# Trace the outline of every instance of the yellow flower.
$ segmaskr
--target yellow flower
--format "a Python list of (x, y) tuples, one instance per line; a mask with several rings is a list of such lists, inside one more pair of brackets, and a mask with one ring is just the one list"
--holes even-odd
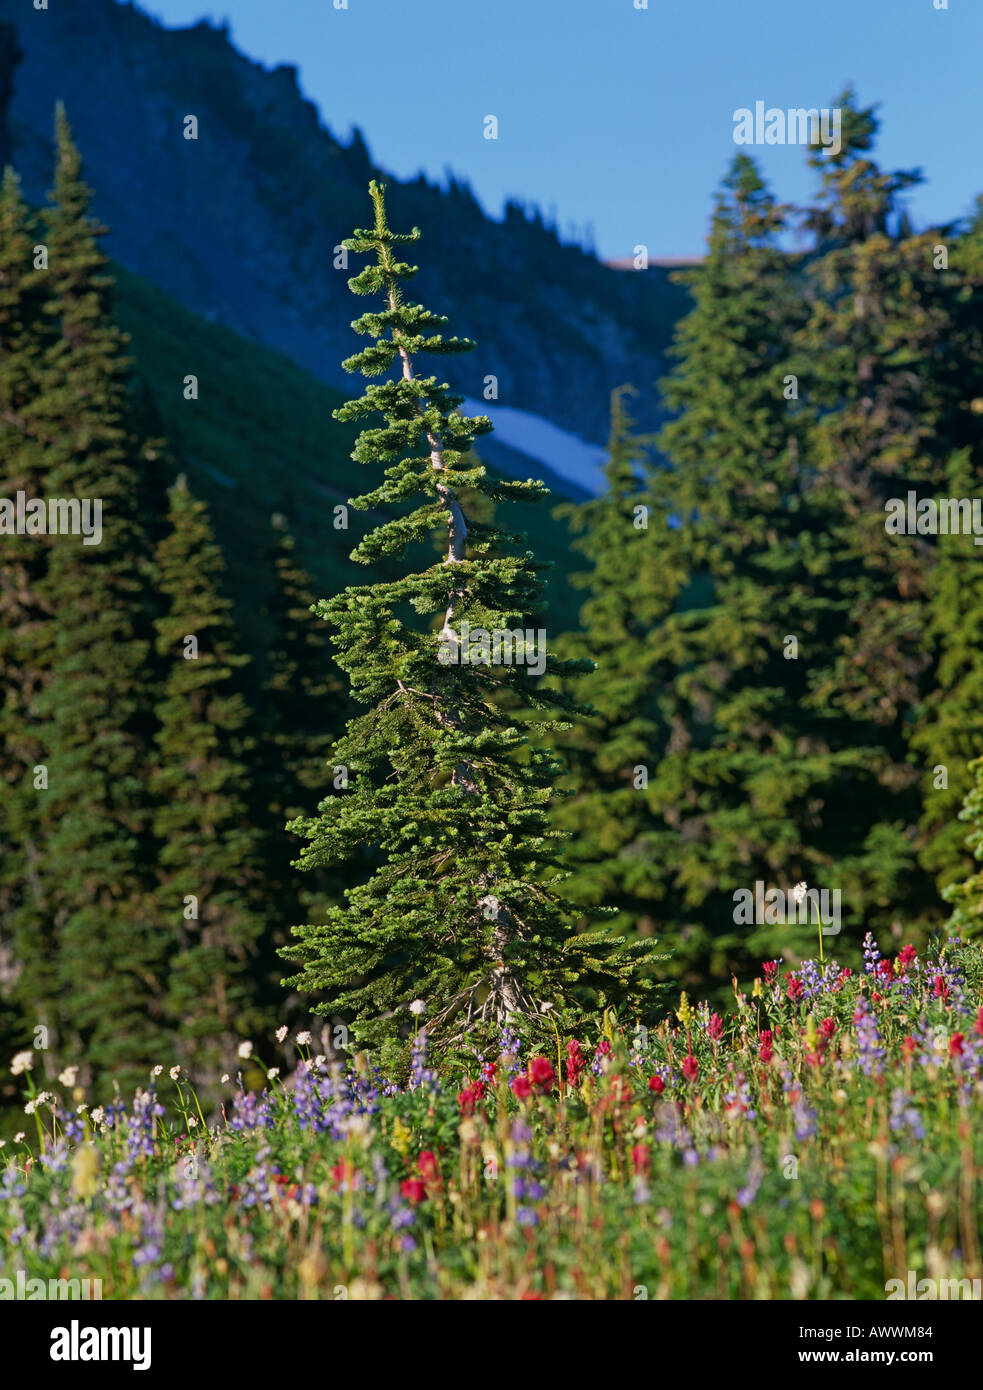
[(685, 991), (681, 993), (679, 1007), (677, 1011), (677, 1016), (684, 1027), (688, 1027), (692, 1019), (693, 1014), (691, 1007), (688, 1002)]

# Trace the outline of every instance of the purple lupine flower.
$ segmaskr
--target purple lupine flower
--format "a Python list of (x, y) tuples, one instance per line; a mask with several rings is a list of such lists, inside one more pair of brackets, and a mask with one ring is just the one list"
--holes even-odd
[(883, 1068), (883, 1060), (886, 1055), (869, 1002), (861, 997), (858, 1001), (853, 1017), (856, 1029), (859, 1065), (866, 1076), (881, 1075)]

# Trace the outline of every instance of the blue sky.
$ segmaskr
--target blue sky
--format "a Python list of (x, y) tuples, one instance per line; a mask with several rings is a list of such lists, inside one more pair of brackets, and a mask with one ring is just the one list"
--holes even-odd
[[(922, 167), (929, 180), (908, 202), (916, 225), (963, 214), (983, 187), (978, 99), (983, 87), (983, 0), (948, 0), (948, 10), (934, 9), (937, 0), (692, 0), (648, 0), (648, 10), (633, 8), (643, 0), (349, 0), (345, 11), (328, 0), (140, 0), (140, 6), (174, 27), (206, 17), (228, 20), (236, 46), (268, 66), (291, 62), (328, 128), (343, 138), (359, 124), (378, 165), (399, 176), (442, 177), (448, 168), (467, 177), (483, 205), (496, 216), (510, 194), (555, 211), (561, 227), (592, 225), (600, 255), (621, 257), (643, 242), (652, 257), (701, 254), (714, 189), (734, 152), (733, 112), (761, 100), (772, 107), (827, 106), (849, 80), (864, 102), (881, 102), (880, 159), (893, 167)], [(751, 148), (779, 196), (793, 202), (807, 200), (812, 184), (800, 147)], [(499, 140), (484, 140), (481, 121), (489, 113), (499, 117)]]

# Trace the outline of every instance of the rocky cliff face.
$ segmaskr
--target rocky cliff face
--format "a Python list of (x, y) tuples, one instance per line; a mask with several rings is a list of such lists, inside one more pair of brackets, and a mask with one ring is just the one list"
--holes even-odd
[[(37, 10), (19, 0), (0, 0), (0, 19), (12, 26), (0, 40), (0, 104), (14, 74), (8, 124), (14, 159), (29, 197), (40, 202), (50, 182), (52, 117), (55, 100), (64, 99), (95, 195), (94, 210), (112, 230), (106, 246), (117, 260), (156, 283), (194, 310), (292, 357), (316, 376), (335, 385), (347, 383), (339, 363), (357, 343), (347, 326), (355, 313), (344, 270), (335, 268), (335, 246), (367, 217), (366, 182), (376, 172), (360, 136), (345, 147), (320, 125), (316, 110), (299, 92), (294, 68), (267, 70), (236, 52), (224, 31), (206, 24), (170, 31), (130, 5), (94, 0)], [(463, 393), (480, 398), (486, 376), (497, 376), (500, 403), (539, 413), (596, 442), (606, 438), (608, 392), (626, 379), (646, 390), (663, 369), (661, 355), (685, 299), (659, 268), (635, 274), (609, 269), (578, 248), (563, 246), (540, 220), (513, 206), (502, 224), (487, 217), (464, 185), (441, 190), (422, 179), (404, 184), (390, 179), (390, 214), (396, 227), (421, 226), (419, 297), (451, 319), (451, 331), (478, 339), (479, 351), (445, 366), (450, 379)], [(197, 119), (197, 139), (185, 139), (188, 116)], [(24, 55), (15, 69), (15, 45)]]

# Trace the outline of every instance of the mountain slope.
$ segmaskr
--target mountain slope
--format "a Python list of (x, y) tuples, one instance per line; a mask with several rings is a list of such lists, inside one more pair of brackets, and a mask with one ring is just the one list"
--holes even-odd
[[(186, 306), (292, 358), (316, 377), (339, 388), (344, 381), (339, 362), (351, 349), (348, 271), (334, 268), (334, 247), (367, 217), (366, 183), (374, 171), (360, 136), (345, 147), (320, 125), (315, 107), (301, 96), (293, 67), (267, 70), (235, 51), (224, 30), (203, 24), (169, 31), (136, 8), (107, 0), (60, 0), (43, 13), (18, 0), (0, 0), (0, 17), (13, 25), (23, 57), (14, 79), (9, 124), (14, 156), (29, 197), (41, 202), (49, 180), (52, 110), (56, 98), (64, 99), (95, 195), (95, 210), (112, 230), (106, 247), (117, 261), (160, 286)], [(465, 394), (481, 398), (486, 376), (498, 377), (500, 405), (535, 412), (595, 443), (606, 440), (609, 391), (628, 379), (642, 387), (641, 424), (651, 383), (662, 373), (661, 357), (687, 298), (660, 266), (638, 274), (612, 270), (579, 248), (562, 245), (539, 218), (511, 205), (502, 223), (488, 217), (465, 186), (454, 182), (444, 191), (422, 180), (389, 183), (393, 224), (422, 227), (420, 297), (450, 317), (451, 331), (476, 337), (480, 350), (448, 369), (452, 383)], [(198, 117), (198, 140), (183, 138), (187, 115)]]

